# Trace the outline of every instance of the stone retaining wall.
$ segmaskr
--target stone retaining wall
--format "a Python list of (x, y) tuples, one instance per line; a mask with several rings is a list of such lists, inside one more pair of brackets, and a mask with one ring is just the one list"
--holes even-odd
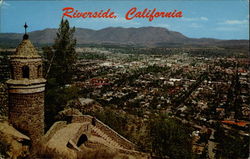
[[(125, 148), (126, 149), (133, 150), (135, 149), (135, 145), (131, 142), (116, 132), (108, 126), (100, 121), (101, 120), (96, 119), (96, 127), (98, 128), (107, 135), (111, 138), (121, 146)], [(89, 115), (84, 115), (82, 116), (73, 116), (72, 121), (73, 122), (90, 122), (91, 124), (93, 117)]]
[(150, 154), (137, 151), (131, 150), (120, 149), (119, 152), (127, 155), (131, 155), (137, 157), (141, 159), (151, 159), (151, 158)]
[(73, 138), (71, 139), (73, 143), (75, 143), (76, 146), (77, 144), (77, 143), (79, 139), (82, 135), (86, 135), (88, 139), (90, 137), (91, 133), (91, 127), (90, 123), (83, 123), (82, 125), (77, 132)]
[(43, 137), (43, 139), (44, 143), (50, 140), (53, 135), (59, 130), (66, 126), (67, 124), (67, 122), (65, 121), (57, 121), (59, 122), (55, 122), (46, 133)]

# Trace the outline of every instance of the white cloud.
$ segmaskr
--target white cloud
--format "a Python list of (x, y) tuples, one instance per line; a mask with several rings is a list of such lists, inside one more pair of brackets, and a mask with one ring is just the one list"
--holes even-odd
[(226, 20), (222, 22), (218, 23), (219, 24), (215, 29), (215, 30), (220, 31), (237, 31), (248, 30), (249, 28), (249, 20), (245, 19), (246, 20)]
[(250, 22), (247, 20), (227, 20), (222, 23), (223, 24), (235, 25), (242, 24), (247, 24)]
[(200, 17), (201, 20), (208, 21), (208, 18), (206, 17)]
[(0, 0), (0, 6), (10, 6), (10, 4), (2, 0)]
[(203, 27), (199, 24), (195, 23), (190, 23), (192, 24), (188, 26), (190, 27), (193, 28), (199, 28)]
[(208, 18), (206, 17), (201, 17), (191, 18), (187, 18), (183, 17), (182, 20), (185, 21), (208, 21)]
[(111, 18), (113, 19), (109, 18), (102, 18), (98, 20), (104, 22), (105, 22), (113, 24), (126, 24), (135, 25), (139, 25), (140, 23), (134, 20), (127, 20), (123, 17), (116, 16), (118, 17), (116, 18)]
[(236, 27), (218, 27), (216, 28), (215, 29), (215, 30), (220, 31), (237, 31), (240, 29)]
[(158, 23), (154, 25), (151, 26), (159, 27), (168, 28), (166, 29), (171, 29), (172, 28), (170, 24), (162, 23)]
[(7, 9), (12, 6), (8, 3), (2, 0), (0, 0), (0, 8), (3, 9)]
[(131, 21), (125, 19), (124, 17), (119, 17), (119, 16), (111, 21), (114, 23), (119, 23), (123, 24), (128, 23), (132, 23), (136, 25), (139, 24), (139, 23), (132, 20), (133, 21), (129, 20)]

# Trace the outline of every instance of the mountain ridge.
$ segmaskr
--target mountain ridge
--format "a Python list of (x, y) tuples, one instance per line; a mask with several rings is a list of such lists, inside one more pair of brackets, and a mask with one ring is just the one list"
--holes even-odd
[[(172, 46), (195, 45), (199, 46), (228, 45), (248, 45), (249, 40), (223, 40), (211, 38), (190, 38), (186, 36), (179, 32), (173, 31), (168, 30), (170, 29), (159, 27), (154, 27), (150, 26), (148, 27), (144, 27), (136, 28), (132, 27), (130, 28), (116, 27), (112, 27), (104, 28), (99, 30), (95, 30), (86, 28), (76, 28), (75, 36), (78, 45), (87, 44), (104, 44), (127, 45), (150, 46), (169, 46), (174, 45)], [(57, 29), (53, 28), (44, 28), (46, 29), (29, 32), (29, 36), (33, 43), (40, 45), (49, 44), (53, 43), (56, 36)], [(6, 42), (15, 43), (22, 40), (23, 33), (0, 33), (0, 46), (6, 44)]]

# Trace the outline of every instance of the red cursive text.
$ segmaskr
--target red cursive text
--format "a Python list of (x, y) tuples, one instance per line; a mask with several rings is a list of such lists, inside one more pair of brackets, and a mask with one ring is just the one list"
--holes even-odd
[(112, 10), (110, 9), (106, 10), (108, 11), (103, 12), (103, 10), (101, 10), (97, 12), (80, 12), (71, 7), (66, 7), (62, 9), (64, 12), (62, 17), (66, 16), (70, 18), (81, 18), (79, 17), (86, 18), (116, 18), (115, 13), (110, 11)]
[(155, 8), (152, 10), (150, 10), (147, 8), (142, 11), (138, 11), (137, 13), (137, 8), (135, 7), (133, 8), (132, 8), (126, 13), (125, 17), (127, 20), (131, 20), (135, 18), (148, 18), (149, 21), (151, 21), (155, 18), (161, 17), (164, 18), (178, 18), (182, 17), (182, 11), (179, 11), (175, 10), (172, 12), (160, 12), (156, 11), (156, 8)]

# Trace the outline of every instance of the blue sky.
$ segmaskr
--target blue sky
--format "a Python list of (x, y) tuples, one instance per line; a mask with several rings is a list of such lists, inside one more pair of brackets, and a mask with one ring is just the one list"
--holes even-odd
[[(93, 1), (84, 0), (84, 1), (77, 0), (59, 1), (22, 1), (6, 0), (1, 4), (0, 15), (1, 20), (0, 29), (1, 32), (23, 32), (23, 28), (24, 22), (27, 22), (29, 26), (28, 31), (41, 30), (47, 28), (57, 28), (60, 22), (63, 13), (62, 9), (65, 7), (73, 7), (78, 10), (83, 12), (88, 11), (97, 11), (110, 9), (115, 12), (118, 18), (114, 19), (99, 19), (87, 18), (89, 19), (77, 18), (69, 19), (71, 26), (94, 29), (96, 30), (108, 27), (140, 27), (151, 26), (168, 28), (170, 30), (180, 32), (189, 37), (196, 38), (205, 38), (232, 39), (249, 39), (249, 0), (180, 0), (176, 1), (170, 0), (152, 1), (148, 0), (134, 1), (128, 1), (124, 0), (118, 1), (111, 0)], [(156, 18), (150, 22), (145, 18), (139, 18), (128, 21), (124, 18), (127, 11), (132, 7), (136, 7), (140, 10), (144, 10), (145, 8), (152, 9), (156, 8), (159, 11), (172, 11), (175, 9), (183, 12), (183, 18)]]

